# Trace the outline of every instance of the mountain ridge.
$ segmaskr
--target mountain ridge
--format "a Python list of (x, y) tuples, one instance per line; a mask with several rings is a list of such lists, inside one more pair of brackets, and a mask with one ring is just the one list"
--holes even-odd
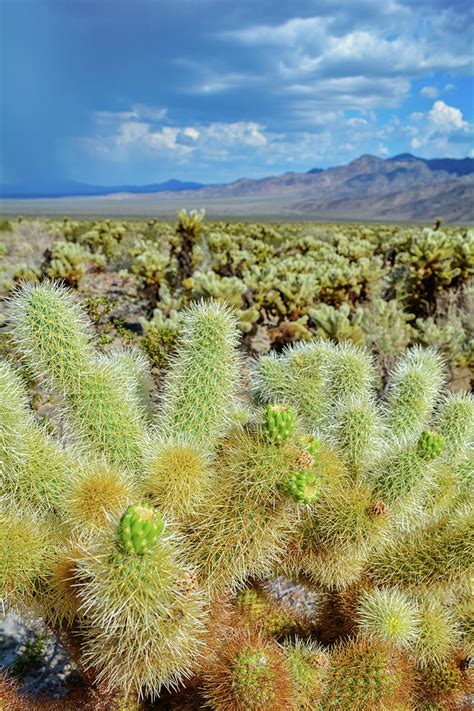
[(305, 172), (296, 172), (290, 171), (280, 175), (255, 179), (249, 178), (240, 178), (229, 183), (217, 183), (205, 184), (195, 181), (183, 181), (176, 179), (170, 179), (164, 182), (141, 185), (135, 185), (125, 184), (113, 186), (100, 186), (72, 181), (66, 181), (59, 185), (54, 185), (40, 189), (30, 185), (0, 184), (0, 197), (9, 199), (26, 198), (44, 198), (111, 195), (120, 193), (137, 194), (190, 191), (206, 189), (218, 190), (232, 186), (236, 188), (242, 188), (246, 185), (258, 185), (270, 181), (277, 181), (288, 186), (302, 183), (302, 176), (320, 176), (332, 171), (339, 171), (345, 168), (354, 170), (359, 173), (362, 167), (366, 173), (368, 169), (373, 169), (379, 164), (408, 163), (412, 165), (416, 163), (423, 164), (433, 171), (463, 176), (474, 173), (474, 158), (467, 157), (462, 159), (444, 158), (426, 159), (415, 156), (409, 153), (404, 153), (384, 159), (368, 154), (363, 154), (346, 165), (323, 168), (314, 167)]
[[(98, 211), (114, 213), (172, 215), (182, 208), (205, 208), (209, 217), (282, 217), (286, 219), (328, 219), (334, 221), (342, 219), (397, 221), (430, 221), (441, 215), (446, 222), (474, 222), (474, 158), (458, 159), (446, 158), (424, 159), (406, 153), (384, 159), (371, 155), (362, 155), (347, 164), (324, 169), (314, 168), (307, 172), (291, 172), (257, 179), (241, 178), (230, 183), (205, 185), (174, 180), (142, 187), (119, 186), (115, 193), (111, 187), (104, 193), (82, 194), (69, 198), (68, 208), (94, 214)], [(22, 210), (32, 211), (42, 202), (42, 209), (52, 212), (62, 208), (62, 198), (42, 200), (11, 200), (6, 209), (12, 211), (23, 202)]]
[(174, 178), (163, 182), (141, 185), (96, 186), (78, 182), (68, 181), (59, 186), (39, 189), (27, 184), (16, 186), (12, 184), (0, 184), (0, 197), (11, 199), (38, 198), (47, 198), (83, 196), (99, 196), (119, 193), (140, 194), (166, 192), (177, 192), (185, 190), (200, 190), (205, 184), (193, 181), (181, 181)]

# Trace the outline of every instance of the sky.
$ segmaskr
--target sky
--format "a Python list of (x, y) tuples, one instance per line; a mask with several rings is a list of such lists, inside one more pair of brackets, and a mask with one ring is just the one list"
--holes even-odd
[(407, 151), (424, 158), (474, 156), (472, 57), (474, 4), (469, 0), (271, 0), (0, 0), (0, 168), (0, 182), (31, 184), (44, 187), (71, 180), (97, 185), (156, 183), (172, 178), (212, 183), (341, 165), (367, 153), (383, 158)]

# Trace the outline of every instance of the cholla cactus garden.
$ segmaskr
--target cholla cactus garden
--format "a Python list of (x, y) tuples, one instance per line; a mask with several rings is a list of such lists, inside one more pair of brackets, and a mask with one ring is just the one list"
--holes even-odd
[[(30, 372), (61, 397), (62, 436), (55, 437), (34, 418), (20, 374), (9, 360), (0, 363), (0, 470), (2, 487), (0, 538), (0, 595), (7, 606), (40, 616), (65, 641), (97, 698), (124, 709), (167, 700), (168, 708), (210, 708), (218, 711), (424, 709), (468, 709), (473, 609), (470, 584), (474, 546), (472, 538), (473, 402), (470, 394), (445, 392), (443, 363), (435, 351), (412, 348), (398, 360), (383, 401), (376, 394), (374, 369), (369, 353), (355, 346), (315, 340), (260, 359), (253, 370), (252, 408), (238, 400), (241, 392), (236, 321), (230, 309), (215, 302), (197, 303), (186, 312), (184, 331), (167, 375), (159, 411), (151, 416), (146, 389), (146, 365), (136, 352), (100, 354), (82, 310), (68, 289), (47, 282), (22, 288), (10, 303), (10, 320), (18, 355)], [(271, 598), (268, 582), (278, 574), (305, 585), (314, 599), (314, 611), (305, 615)], [(4, 688), (13, 709), (20, 702), (5, 681)]]

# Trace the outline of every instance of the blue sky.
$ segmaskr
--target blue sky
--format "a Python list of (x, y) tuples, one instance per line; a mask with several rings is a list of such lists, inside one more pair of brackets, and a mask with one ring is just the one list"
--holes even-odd
[(406, 151), (425, 157), (473, 155), (473, 103), (472, 66), (473, 4), (468, 0), (299, 0), (277, 3), (267, 0), (1, 0), (1, 181), (48, 185), (67, 179), (97, 184), (146, 183), (176, 178), (215, 182), (342, 164), (366, 152), (383, 157)]

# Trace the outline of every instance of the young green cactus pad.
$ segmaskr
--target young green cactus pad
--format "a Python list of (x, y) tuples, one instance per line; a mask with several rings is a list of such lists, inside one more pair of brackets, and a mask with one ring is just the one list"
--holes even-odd
[(444, 439), (440, 434), (433, 430), (424, 430), (421, 434), (417, 444), (417, 452), (422, 459), (429, 461), (438, 457), (443, 451), (445, 447), (445, 443)]
[(156, 545), (158, 538), (162, 533), (164, 529), (164, 523), (160, 513), (150, 505), (146, 504), (131, 504), (127, 508), (120, 521), (119, 532), (119, 538), (124, 548), (129, 554), (141, 556), (150, 553)]
[[(472, 486), (474, 402), (470, 393), (443, 394), (444, 365), (436, 352), (415, 347), (398, 359), (384, 396), (370, 354), (360, 346), (317, 340), (286, 347), (280, 355), (263, 356), (253, 373), (255, 402), (240, 387), (235, 318), (229, 308), (211, 300), (189, 307), (156, 412), (148, 394), (148, 373), (143, 360), (130, 352), (101, 352), (73, 295), (63, 287), (41, 282), (22, 288), (12, 302), (13, 336), (27, 373), (41, 379), (40, 387), (62, 398), (48, 429), (30, 407), (28, 389), (11, 361), (0, 362), (0, 599), (14, 608), (41, 616), (49, 627), (71, 641), (71, 652), (90, 683), (135, 705), (165, 693), (170, 708), (188, 708), (192, 694), (216, 711), (340, 711), (375, 711), (462, 707), (467, 698), (466, 658), (473, 650), (470, 579), (474, 565)], [(303, 583), (309, 590), (311, 603), (297, 591)], [(271, 587), (286, 600), (271, 598)], [(192, 250), (190, 259), (205, 259)]]
[(311, 504), (319, 494), (320, 488), (320, 481), (314, 471), (302, 469), (291, 473), (287, 479), (282, 483), (281, 488), (285, 495), (290, 497), (299, 503), (307, 504)]
[(297, 438), (297, 443), (307, 450), (312, 457), (316, 457), (320, 450), (321, 445), (318, 439), (313, 435), (299, 435)]
[(295, 424), (295, 413), (292, 407), (275, 403), (267, 406), (264, 412), (263, 420), (265, 432), (270, 439), (278, 443), (283, 442), (291, 436), (294, 430)]

